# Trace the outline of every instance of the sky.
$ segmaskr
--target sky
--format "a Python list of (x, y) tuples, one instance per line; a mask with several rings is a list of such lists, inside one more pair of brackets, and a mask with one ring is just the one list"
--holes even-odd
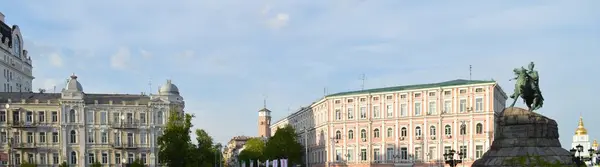
[(580, 114), (584, 119), (591, 139), (600, 138), (600, 122), (594, 122), (600, 113), (593, 104), (597, 103), (600, 61), (600, 1), (592, 0), (571, 1), (545, 0), (523, 1), (514, 0), (460, 1), (356, 0), (288, 0), (284, 1), (266, 0), (247, 1), (243, 0), (85, 0), (22, 1), (0, 0), (0, 12), (4, 13), (7, 23), (19, 25), (34, 66), (34, 90), (45, 88), (51, 93), (55, 85), (60, 91), (69, 75), (76, 73), (86, 93), (124, 93), (157, 92), (159, 86), (170, 79), (177, 85), (186, 101), (186, 111), (195, 115), (193, 127), (205, 129), (218, 142), (224, 143), (236, 135), (257, 136), (257, 116), (265, 98), (275, 121), (321, 98), (324, 94), (361, 89), (361, 75), (365, 75), (365, 88), (437, 82), (470, 78), (468, 65), (472, 65), (471, 78), (483, 80), (495, 79), (508, 94), (513, 92), (512, 69), (534, 61), (541, 78), (540, 85), (545, 97), (545, 105), (539, 112), (558, 121), (561, 142), (565, 148), (569, 148)]

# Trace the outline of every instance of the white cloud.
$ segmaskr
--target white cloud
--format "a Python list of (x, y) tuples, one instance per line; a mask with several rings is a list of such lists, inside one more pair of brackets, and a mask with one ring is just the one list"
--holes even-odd
[(116, 54), (112, 55), (110, 58), (110, 64), (112, 68), (120, 70), (124, 70), (128, 68), (130, 59), (131, 59), (131, 54), (128, 48), (123, 47), (119, 49)]
[(140, 52), (141, 56), (146, 59), (148, 59), (152, 58), (153, 55), (148, 51), (143, 49), (141, 49)]
[(290, 22), (290, 18), (289, 14), (283, 13), (278, 13), (277, 15), (267, 21), (268, 26), (273, 29), (280, 29), (288, 25), (289, 20)]
[(56, 67), (62, 67), (63, 65), (62, 56), (57, 53), (53, 53), (49, 55), (49, 59), (51, 64), (52, 65)]

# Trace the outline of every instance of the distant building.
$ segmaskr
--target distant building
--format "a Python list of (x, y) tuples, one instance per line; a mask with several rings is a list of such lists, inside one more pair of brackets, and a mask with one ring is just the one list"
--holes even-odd
[(575, 135), (572, 137), (573, 141), (571, 147), (571, 148), (575, 148), (579, 145), (583, 146), (583, 153), (582, 151), (580, 155), (579, 154), (578, 152), (576, 156), (584, 156), (582, 157), (589, 158), (589, 154), (588, 150), (591, 148), (597, 149), (599, 143), (595, 142), (595, 147), (592, 147), (587, 130), (584, 126), (583, 118), (581, 116), (578, 123), (578, 126), (575, 131)]
[(380, 88), (338, 93), (327, 96), (272, 124), (271, 129), (273, 133), (279, 128), (289, 124), (295, 128), (300, 136), (299, 142), (308, 147), (309, 163), (313, 166), (323, 166), (329, 164), (335, 166), (378, 166), (413, 165), (422, 166), (435, 165), (439, 166), (444, 162), (443, 154), (452, 149), (458, 151), (466, 153), (465, 166), (469, 166), (473, 161), (481, 157), (489, 148), (493, 139), (496, 115), (504, 109), (507, 96), (495, 81), (453, 80), (448, 82)]
[(32, 92), (32, 82), (34, 78), (32, 72), (32, 61), (28, 54), (27, 50), (25, 50), (23, 46), (24, 42), (19, 28), (17, 25), (9, 26), (5, 21), (5, 16), (0, 12), (0, 53), (2, 53), (0, 59), (0, 68), (3, 72), (3, 76), (0, 80), (1, 85), (0, 88), (0, 92)]
[(223, 158), (225, 162), (229, 166), (235, 166), (237, 163), (237, 158), (240, 152), (242, 151), (245, 144), (247, 140), (251, 139), (251, 137), (245, 136), (237, 136), (233, 138), (232, 138), (227, 144), (223, 152)]

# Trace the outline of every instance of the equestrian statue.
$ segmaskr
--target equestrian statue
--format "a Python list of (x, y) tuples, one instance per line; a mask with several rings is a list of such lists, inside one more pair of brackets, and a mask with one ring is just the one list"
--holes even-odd
[(531, 62), (526, 70), (524, 67), (516, 68), (513, 71), (516, 77), (510, 80), (516, 80), (514, 92), (509, 98), (515, 99), (510, 107), (514, 107), (519, 97), (521, 97), (529, 109), (529, 111), (533, 111), (542, 108), (544, 99), (541, 91), (539, 87), (539, 77), (538, 73), (534, 68), (535, 64)]

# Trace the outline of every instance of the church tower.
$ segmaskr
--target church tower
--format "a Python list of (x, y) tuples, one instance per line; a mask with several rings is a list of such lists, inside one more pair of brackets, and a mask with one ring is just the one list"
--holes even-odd
[(587, 150), (591, 148), (589, 137), (589, 136), (587, 133), (587, 131), (584, 126), (583, 118), (580, 115), (578, 126), (573, 137), (573, 140), (571, 148), (575, 148), (578, 144), (579, 145), (583, 146), (584, 153), (583, 151), (580, 156), (589, 157), (588, 151)]
[(263, 109), (259, 110), (258, 113), (259, 117), (258, 118), (258, 132), (260, 137), (264, 137), (267, 138), (271, 137), (271, 131), (270, 127), (271, 123), (271, 111), (266, 108), (266, 98), (264, 101), (264, 105)]

